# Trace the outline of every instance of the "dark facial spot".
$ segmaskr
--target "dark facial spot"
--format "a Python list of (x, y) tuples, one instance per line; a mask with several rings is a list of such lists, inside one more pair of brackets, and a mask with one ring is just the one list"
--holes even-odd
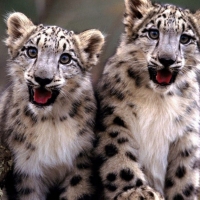
[(119, 126), (121, 126), (125, 128), (126, 128), (125, 122), (119, 117), (118, 116), (114, 118), (113, 123)]
[(112, 192), (116, 191), (117, 188), (115, 184), (105, 184), (104, 187), (108, 190)]
[(127, 157), (131, 160), (135, 162), (137, 161), (137, 159), (131, 152), (127, 152), (125, 153), (126, 157)]
[(176, 171), (176, 175), (175, 173), (176, 177), (181, 178), (183, 178), (185, 176), (186, 172), (186, 168), (183, 166), (179, 166)]
[(115, 181), (117, 176), (115, 173), (111, 173), (107, 174), (107, 175), (106, 179), (111, 182)]
[(118, 151), (117, 147), (113, 144), (109, 144), (105, 146), (105, 152), (108, 157), (110, 157), (115, 156), (118, 152)]
[(72, 186), (76, 186), (77, 185), (81, 182), (82, 178), (80, 175), (76, 175), (72, 177), (70, 181), (70, 185)]
[(184, 200), (183, 196), (180, 194), (176, 194), (173, 198), (173, 200)]
[(127, 182), (132, 180), (134, 177), (133, 172), (128, 168), (124, 169), (123, 168), (120, 172), (120, 176), (122, 180), (127, 181)]

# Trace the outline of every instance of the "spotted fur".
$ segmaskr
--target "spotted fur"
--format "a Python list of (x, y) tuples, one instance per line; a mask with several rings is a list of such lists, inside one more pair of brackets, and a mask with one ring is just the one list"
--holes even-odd
[(199, 126), (199, 86), (197, 80), (197, 72), (200, 66), (200, 30), (199, 11), (194, 14), (172, 5), (153, 4), (148, 0), (125, 0), (125, 12), (124, 16), (125, 32), (122, 36), (120, 44), (114, 56), (108, 61), (98, 86), (97, 95), (99, 103), (99, 112), (97, 125), (98, 133), (98, 139), (96, 143), (96, 162), (104, 193), (104, 198), (109, 200), (142, 199), (192, 200), (197, 199), (197, 193), (199, 186), (199, 167), (200, 149)]
[(104, 45), (104, 37), (99, 30), (89, 30), (76, 35), (73, 31), (68, 31), (56, 26), (52, 26), (34, 25), (23, 13), (11, 13), (7, 19), (8, 33), (8, 37), (5, 42), (9, 50), (10, 58), (8, 65), (11, 82), (10, 86), (2, 93), (0, 101), (0, 114), (1, 136), (9, 147), (13, 155), (14, 165), (13, 173), (11, 178), (12, 184), (8, 180), (6, 184), (6, 191), (7, 195), (3, 199), (32, 200), (46, 200), (46, 198), (55, 199), (48, 193), (57, 188), (60, 193), (60, 199), (65, 200), (77, 200), (92, 199), (95, 191), (92, 179), (90, 155), (93, 144), (94, 134), (93, 129), (96, 112), (96, 104), (90, 79), (90, 69), (97, 64), (103, 43)]

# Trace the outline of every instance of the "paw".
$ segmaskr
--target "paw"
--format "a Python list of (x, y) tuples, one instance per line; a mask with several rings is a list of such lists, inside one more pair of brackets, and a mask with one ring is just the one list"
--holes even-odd
[(122, 193), (118, 195), (117, 200), (164, 200), (164, 198), (159, 194), (161, 193), (159, 193), (152, 188), (148, 186), (140, 186), (142, 187), (134, 188), (130, 189), (125, 192)]

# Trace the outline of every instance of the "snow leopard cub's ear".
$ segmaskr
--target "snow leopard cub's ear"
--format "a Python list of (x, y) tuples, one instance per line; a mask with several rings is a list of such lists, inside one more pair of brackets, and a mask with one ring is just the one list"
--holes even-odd
[(7, 32), (8, 36), (6, 40), (5, 41), (6, 46), (9, 48), (10, 52), (12, 55), (16, 53), (15, 51), (22, 45), (23, 41), (25, 41), (36, 28), (36, 27), (32, 22), (31, 20), (26, 17), (23, 13), (18, 12), (14, 12), (14, 13), (9, 14), (5, 21), (6, 21), (7, 28)]
[(125, 30), (128, 35), (131, 35), (132, 30), (133, 32), (133, 27), (137, 25), (137, 23), (141, 22), (142, 19), (143, 21), (144, 16), (147, 15), (151, 8), (153, 7), (151, 2), (148, 0), (124, 0), (125, 4), (125, 8), (124, 19)]
[(81, 55), (82, 61), (86, 70), (89, 70), (98, 63), (100, 54), (103, 46), (105, 42), (105, 38), (103, 34), (98, 30), (94, 29), (92, 29), (83, 32), (75, 36), (76, 41)]

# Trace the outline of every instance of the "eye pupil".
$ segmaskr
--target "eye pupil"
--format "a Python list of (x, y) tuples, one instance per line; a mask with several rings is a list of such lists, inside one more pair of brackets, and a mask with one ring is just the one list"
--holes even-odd
[(182, 44), (186, 44), (190, 42), (191, 39), (190, 36), (184, 34), (182, 35), (181, 36), (180, 41)]
[(60, 60), (59, 60), (61, 64), (66, 64), (70, 63), (71, 60), (71, 56), (69, 54), (65, 53), (60, 56)]
[(34, 47), (28, 47), (27, 50), (27, 55), (31, 58), (36, 58), (38, 53), (38, 50)]
[(157, 40), (159, 37), (159, 31), (157, 30), (150, 29), (148, 33), (149, 37), (154, 40)]

